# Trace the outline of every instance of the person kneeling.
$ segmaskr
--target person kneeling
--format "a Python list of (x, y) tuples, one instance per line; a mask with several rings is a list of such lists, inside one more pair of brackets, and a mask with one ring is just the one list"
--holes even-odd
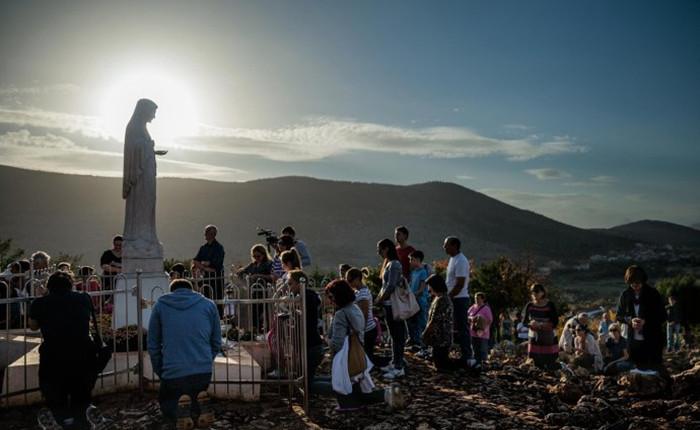
[(582, 325), (578, 325), (575, 328), (574, 346), (575, 344), (575, 356), (573, 360), (574, 364), (592, 371), (598, 372), (603, 370), (603, 358), (597, 342), (592, 334), (588, 331), (586, 327)]
[(148, 349), (153, 369), (160, 379), (159, 401), (162, 413), (167, 421), (177, 421), (177, 428), (187, 430), (194, 427), (193, 416), (197, 421), (197, 427), (207, 428), (212, 424), (214, 417), (209, 405), (209, 397), (206, 391), (211, 379), (213, 360), (220, 351), (222, 341), (218, 310), (215, 304), (200, 294), (193, 291), (190, 281), (183, 279), (177, 279), (170, 284), (170, 293), (160, 297), (153, 308), (149, 323), (148, 338)]

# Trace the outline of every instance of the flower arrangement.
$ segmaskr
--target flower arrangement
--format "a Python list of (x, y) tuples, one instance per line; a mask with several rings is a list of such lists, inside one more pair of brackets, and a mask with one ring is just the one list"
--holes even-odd
[[(98, 323), (103, 340), (107, 346), (114, 346), (114, 352), (138, 351), (138, 327), (134, 324), (114, 329), (112, 327), (112, 314), (102, 314), (98, 316)], [(146, 350), (146, 339), (147, 337), (146, 330), (143, 330), (143, 349)]]

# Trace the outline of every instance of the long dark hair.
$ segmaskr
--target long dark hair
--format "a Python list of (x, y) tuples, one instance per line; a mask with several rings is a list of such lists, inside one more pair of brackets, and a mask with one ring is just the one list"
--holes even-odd
[(386, 258), (388, 261), (397, 260), (399, 259), (397, 250), (395, 245), (393, 241), (387, 238), (385, 238), (378, 242), (377, 247), (378, 250), (388, 250)]
[(380, 273), (380, 277), (384, 276), (385, 269), (387, 265), (390, 261), (398, 260), (399, 259), (397, 251), (393, 241), (387, 238), (385, 238), (378, 242), (377, 247), (379, 253), (380, 251), (380, 256), (382, 250), (387, 250), (387, 255), (384, 259)]
[(387, 264), (391, 261), (397, 260), (399, 259), (397, 251), (393, 241), (387, 238), (378, 241), (377, 248), (381, 256), (381, 250), (387, 250), (387, 256), (384, 258), (380, 272), (380, 277), (383, 277)]

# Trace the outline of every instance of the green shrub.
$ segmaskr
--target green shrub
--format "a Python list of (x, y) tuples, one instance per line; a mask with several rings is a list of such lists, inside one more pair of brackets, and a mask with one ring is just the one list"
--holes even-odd
[(7, 265), (19, 259), (23, 256), (25, 251), (19, 248), (15, 248), (13, 244), (13, 239), (0, 239), (0, 270), (5, 270)]

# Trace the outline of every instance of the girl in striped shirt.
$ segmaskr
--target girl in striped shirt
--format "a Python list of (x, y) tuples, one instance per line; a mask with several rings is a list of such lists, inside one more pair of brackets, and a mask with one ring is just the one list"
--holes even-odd
[(377, 334), (377, 326), (372, 312), (373, 300), (371, 293), (366, 285), (363, 284), (363, 274), (361, 270), (357, 268), (351, 268), (345, 273), (345, 278), (355, 292), (355, 303), (361, 310), (365, 320), (364, 343), (364, 348), (367, 355), (372, 362), (376, 364), (376, 358), (374, 354), (374, 350)]

